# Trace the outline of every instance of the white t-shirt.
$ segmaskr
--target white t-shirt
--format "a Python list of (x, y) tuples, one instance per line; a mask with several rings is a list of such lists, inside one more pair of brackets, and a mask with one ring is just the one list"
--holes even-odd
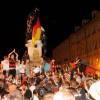
[(41, 69), (38, 67), (33, 70), (34, 73), (38, 73), (41, 72)]
[(16, 64), (16, 70), (20, 70), (20, 64)]
[(31, 88), (29, 88), (32, 94), (32, 98), (33, 96), (33, 91), (37, 88), (33, 85), (31, 86), (29, 87)]
[(9, 61), (8, 60), (5, 60), (1, 61), (2, 67), (3, 65), (3, 70), (9, 70)]
[(25, 71), (25, 65), (21, 65), (20, 72), (21, 73), (23, 73), (24, 75)]
[(33, 100), (39, 100), (39, 99), (35, 94), (33, 97)]
[(100, 81), (98, 81), (94, 83), (90, 86), (88, 93), (89, 91), (89, 93), (94, 99), (99, 100), (100, 100)]
[(32, 87), (31, 85), (29, 89), (31, 90), (32, 94), (33, 92), (36, 88), (33, 84)]

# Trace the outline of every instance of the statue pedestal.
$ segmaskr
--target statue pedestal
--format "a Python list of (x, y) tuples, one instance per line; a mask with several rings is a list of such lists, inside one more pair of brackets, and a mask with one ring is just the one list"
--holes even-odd
[(27, 42), (28, 43), (24, 45), (27, 47), (29, 57), (31, 62), (36, 66), (42, 65), (41, 64), (43, 60), (42, 57), (42, 45), (41, 40), (37, 40), (35, 43), (36, 46), (37, 44), (37, 47), (33, 47), (32, 44), (32, 40), (28, 40)]

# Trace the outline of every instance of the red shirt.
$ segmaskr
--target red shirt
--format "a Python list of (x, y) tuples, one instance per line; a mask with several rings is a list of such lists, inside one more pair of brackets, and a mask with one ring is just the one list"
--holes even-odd
[(12, 59), (9, 59), (9, 68), (15, 68), (16, 66), (16, 61)]

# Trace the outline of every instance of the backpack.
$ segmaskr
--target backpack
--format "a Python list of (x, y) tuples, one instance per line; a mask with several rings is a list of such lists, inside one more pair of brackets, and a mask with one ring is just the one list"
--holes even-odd
[(25, 95), (24, 93), (25, 98), (31, 98), (32, 97), (32, 93), (29, 88), (28, 88), (25, 93)]

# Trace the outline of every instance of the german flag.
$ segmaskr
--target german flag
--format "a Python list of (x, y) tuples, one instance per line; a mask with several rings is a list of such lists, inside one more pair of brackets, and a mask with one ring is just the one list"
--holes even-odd
[(36, 23), (33, 27), (32, 35), (32, 39), (33, 47), (35, 45), (35, 41), (38, 40), (40, 40), (41, 36), (41, 26), (39, 18), (38, 17)]

